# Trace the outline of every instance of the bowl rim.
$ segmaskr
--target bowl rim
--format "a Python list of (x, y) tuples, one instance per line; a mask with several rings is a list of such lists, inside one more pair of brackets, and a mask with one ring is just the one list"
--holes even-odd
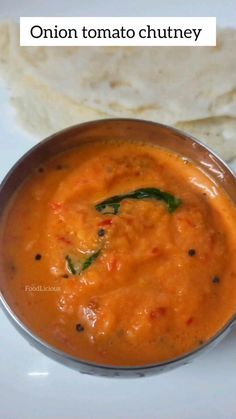
[[(48, 352), (47, 354), (52, 357), (54, 353), (63, 364), (63, 360), (71, 362), (80, 366), (91, 367), (95, 369), (107, 371), (122, 372), (136, 371), (140, 372), (165, 367), (170, 367), (179, 364), (188, 363), (192, 358), (206, 350), (210, 346), (223, 338), (225, 334), (229, 331), (236, 321), (236, 311), (232, 316), (213, 336), (192, 350), (175, 357), (159, 362), (135, 365), (126, 365), (106, 364), (98, 363), (71, 355), (55, 347), (40, 337), (17, 316), (5, 298), (0, 286), (0, 304), (8, 318), (18, 330), (23, 333), (24, 337), (29, 338), (37, 345)], [(214, 157), (229, 174), (232, 175), (236, 183), (236, 175), (224, 160), (220, 157), (208, 146), (187, 132), (175, 128), (167, 125), (142, 119), (128, 118), (103, 118), (105, 119), (94, 120), (73, 125), (58, 131), (48, 136), (44, 139), (36, 144), (27, 151), (17, 160), (4, 177), (0, 184), (0, 197), (9, 178), (14, 174), (15, 170), (26, 158), (30, 156), (32, 152), (43, 147), (56, 137), (65, 134), (70, 133), (79, 129), (89, 127), (93, 125), (110, 123), (123, 122), (140, 123), (164, 128), (199, 145)], [(55, 155), (60, 153), (55, 152)]]

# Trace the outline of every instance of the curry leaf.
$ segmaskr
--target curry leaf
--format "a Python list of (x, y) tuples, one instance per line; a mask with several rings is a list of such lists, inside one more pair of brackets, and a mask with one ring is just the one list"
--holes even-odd
[(81, 272), (85, 270), (97, 259), (101, 252), (101, 249), (99, 249), (99, 250), (91, 255), (86, 259), (82, 265), (81, 270)]
[(70, 256), (67, 255), (65, 259), (66, 259), (67, 264), (67, 268), (70, 273), (74, 275), (76, 274), (76, 270), (74, 265)]
[(71, 257), (67, 255), (65, 259), (66, 259), (67, 264), (67, 268), (69, 272), (73, 275), (80, 275), (84, 270), (88, 269), (91, 264), (97, 259), (101, 252), (101, 249), (98, 250), (98, 251), (90, 255), (85, 261), (81, 262), (78, 264), (73, 262), (72, 258)]
[(156, 188), (142, 188), (135, 190), (126, 194), (118, 195), (114, 196), (103, 201), (95, 205), (96, 210), (105, 214), (111, 213), (112, 214), (117, 215), (120, 209), (120, 204), (122, 200), (127, 199), (138, 199), (136, 200), (144, 199), (152, 199), (160, 201), (161, 200), (167, 204), (168, 210), (171, 213), (175, 211), (182, 203), (181, 199), (176, 197), (170, 193), (162, 191)]

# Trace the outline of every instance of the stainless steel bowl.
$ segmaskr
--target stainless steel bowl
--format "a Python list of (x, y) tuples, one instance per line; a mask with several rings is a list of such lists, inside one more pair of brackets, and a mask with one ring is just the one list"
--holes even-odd
[[(77, 125), (59, 132), (49, 137), (35, 146), (20, 159), (9, 172), (0, 186), (0, 216), (1, 218), (8, 203), (15, 191), (35, 168), (46, 162), (52, 156), (81, 144), (101, 140), (125, 140), (129, 139), (149, 142), (176, 152), (196, 163), (202, 170), (221, 185), (236, 205), (236, 177), (227, 165), (210, 149), (189, 135), (164, 125), (140, 120), (128, 119), (106, 119)], [(14, 308), (12, 308), (3, 294), (3, 282), (0, 277), (0, 299), (8, 317), (22, 334), (41, 351), (52, 358), (78, 370), (83, 373), (94, 375), (118, 377), (142, 377), (148, 374), (156, 374), (190, 362), (194, 357), (217, 344), (230, 331), (236, 319), (235, 314), (216, 335), (200, 347), (182, 356), (160, 363), (148, 365), (131, 367), (127, 366), (100, 365), (71, 356), (50, 345), (37, 336), (34, 332), (24, 325), (14, 312)]]

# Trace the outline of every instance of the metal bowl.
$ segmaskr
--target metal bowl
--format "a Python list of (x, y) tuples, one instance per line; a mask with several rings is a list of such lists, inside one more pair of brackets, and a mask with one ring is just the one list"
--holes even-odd
[[(102, 140), (125, 140), (129, 139), (148, 142), (171, 150), (196, 163), (200, 168), (221, 186), (236, 205), (236, 177), (227, 165), (210, 149), (192, 137), (182, 132), (164, 125), (141, 120), (127, 119), (107, 119), (80, 124), (61, 131), (49, 137), (35, 146), (20, 159), (7, 174), (0, 187), (0, 216), (1, 218), (8, 203), (15, 191), (35, 168), (46, 162), (50, 158), (59, 153), (84, 143)], [(0, 299), (8, 317), (22, 334), (41, 351), (52, 358), (78, 370), (83, 373), (94, 375), (118, 377), (142, 377), (148, 374), (154, 374), (169, 370), (175, 367), (189, 363), (194, 357), (217, 344), (230, 331), (236, 319), (235, 314), (217, 334), (198, 348), (179, 357), (155, 364), (136, 366), (118, 366), (97, 364), (71, 356), (50, 345), (40, 338), (19, 319), (3, 294), (3, 282), (0, 277)]]

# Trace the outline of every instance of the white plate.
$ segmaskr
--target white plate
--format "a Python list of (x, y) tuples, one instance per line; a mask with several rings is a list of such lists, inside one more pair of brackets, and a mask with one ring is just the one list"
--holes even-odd
[[(0, 419), (9, 419), (124, 419), (236, 419), (236, 329), (212, 351), (199, 357), (191, 364), (161, 375), (143, 379), (108, 379), (83, 375), (51, 360), (29, 345), (10, 323), (3, 312), (0, 312), (0, 328), (1, 332), (0, 353), (1, 368), (0, 373)], [(6, 90), (0, 87), (0, 180), (15, 161), (35, 143), (34, 139), (16, 126), (14, 113), (8, 104), (8, 98)], [(235, 19), (233, 11), (234, 0), (222, 2), (208, 0), (201, 10), (195, 5), (199, 2), (185, 1), (181, 3), (169, 1), (172, 6), (169, 10), (163, 6), (155, 8), (156, 2), (148, 0), (142, 3), (140, 0), (135, 4), (140, 6), (139, 12), (135, 10), (135, 15), (184, 15), (184, 4), (186, 8), (186, 15), (218, 15), (222, 24), (232, 24)], [(11, 9), (11, 16), (19, 14), (26, 15), (80, 15), (76, 8), (77, 2), (57, 2), (60, 11), (49, 11), (47, 1), (47, 14), (42, 9), (45, 2), (41, 1), (41, 10), (35, 7), (36, 2), (20, 1), (12, 1), (1, 4), (2, 14), (6, 16)], [(108, 2), (109, 8), (102, 13), (102, 8), (98, 9), (101, 3), (97, 1), (97, 14), (91, 9), (83, 7), (81, 15), (128, 15), (132, 15), (131, 4), (120, 1), (120, 9), (115, 9), (117, 2)], [(94, 0), (89, 3), (96, 6)], [(146, 7), (149, 3), (148, 14)]]

